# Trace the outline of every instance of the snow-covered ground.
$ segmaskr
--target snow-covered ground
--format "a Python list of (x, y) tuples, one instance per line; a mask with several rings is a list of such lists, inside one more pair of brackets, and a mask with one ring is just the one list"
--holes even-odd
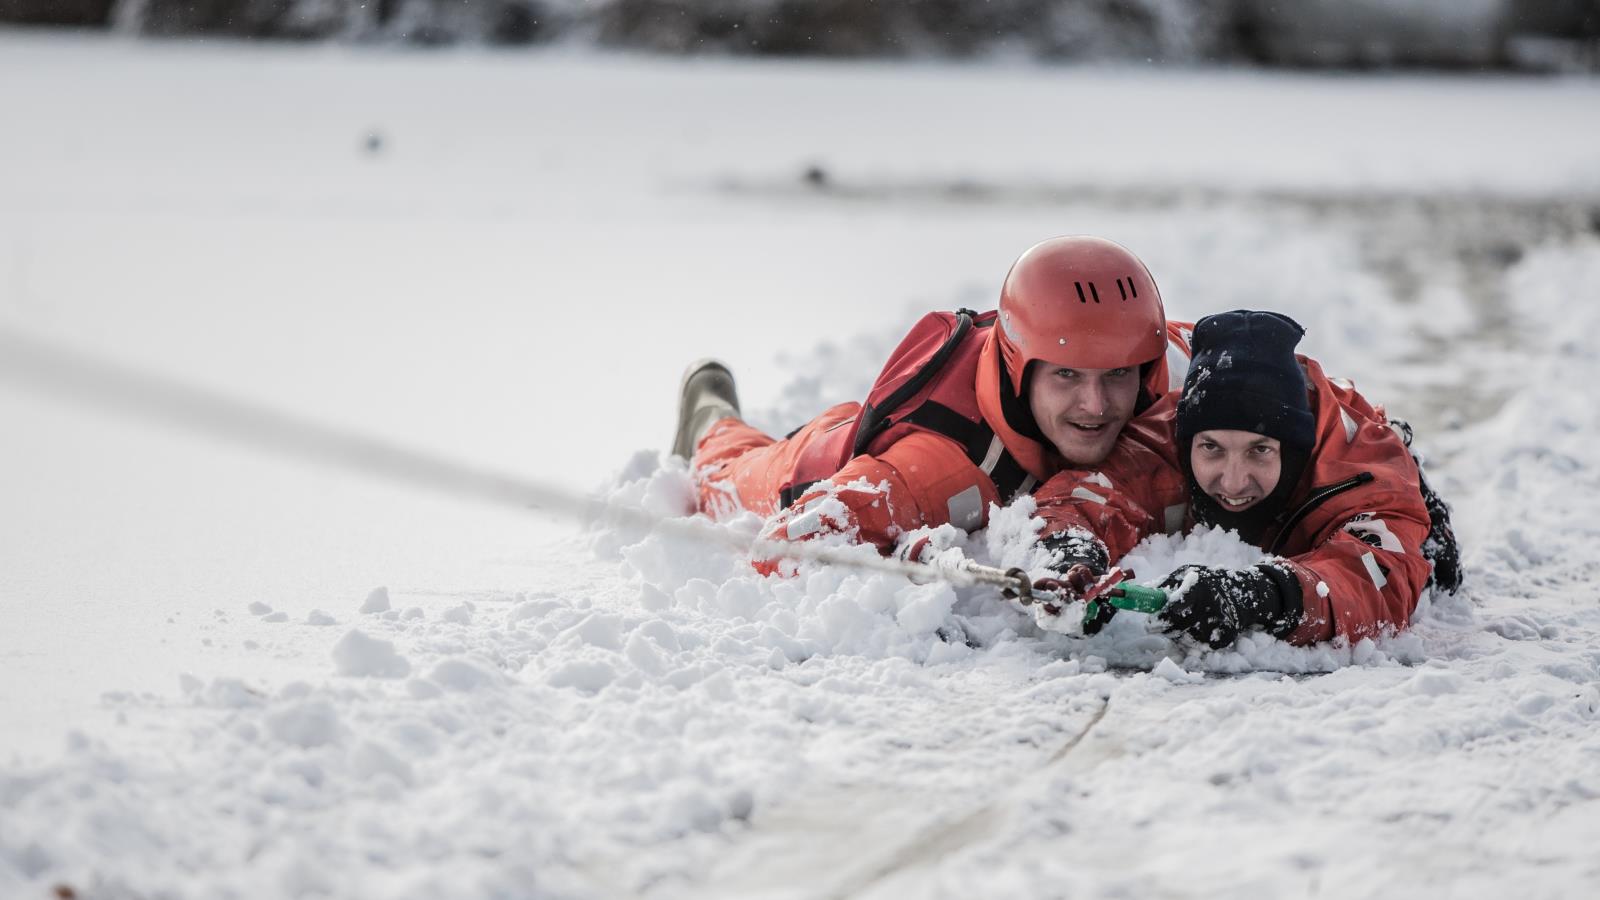
[[(0, 896), (42, 896), (62, 884), (85, 896), (607, 897), (1080, 896), (1588, 896), (1600, 878), (1600, 524), (1600, 417), (1594, 410), (1600, 306), (1600, 88), (1593, 81), (1342, 77), (981, 67), (742, 63), (159, 45), (0, 36), (0, 325), (349, 429), (677, 516), (690, 496), (682, 464), (661, 462), (682, 363), (712, 353), (732, 363), (754, 418), (777, 430), (862, 389), (915, 310), (990, 303), (1010, 259), (1042, 236), (1089, 231), (1122, 240), (1148, 260), (1176, 317), (1248, 305), (1286, 310), (1311, 329), (1305, 348), (1418, 426), (1466, 550), (1464, 596), (1430, 599), (1412, 631), (1371, 644), (1298, 650), (1267, 642), (1204, 655), (1171, 646), (1130, 614), (1093, 640), (1043, 630), (991, 594), (815, 566), (793, 580), (761, 580), (734, 554), (684, 531), (604, 520), (589, 531), (101, 416), (0, 383)], [(1153, 578), (1181, 559), (1239, 560), (1249, 551), (1216, 534), (1141, 548), (1133, 568)], [(1025, 503), (963, 549), (1007, 565), (1029, 559)]]

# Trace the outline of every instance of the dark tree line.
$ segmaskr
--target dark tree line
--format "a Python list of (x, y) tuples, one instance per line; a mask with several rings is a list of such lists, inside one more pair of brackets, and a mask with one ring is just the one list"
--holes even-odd
[(560, 40), (658, 52), (861, 57), (962, 57), (989, 54), (1020, 54), (1039, 59), (1204, 62), (1346, 67), (1397, 66), (1596, 68), (1600, 58), (1600, 0), (1026, 0), (0, 0), (0, 22), (101, 28), (160, 37), (204, 36), (387, 43), (525, 45)]

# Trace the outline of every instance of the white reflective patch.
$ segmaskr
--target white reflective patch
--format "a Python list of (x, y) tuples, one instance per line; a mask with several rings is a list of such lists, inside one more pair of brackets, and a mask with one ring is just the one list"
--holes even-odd
[(1091, 474), (1084, 479), (1088, 483), (1095, 484), (1103, 487), (1109, 489), (1113, 487), (1112, 482), (1102, 472), (1096, 471)]
[(786, 526), (786, 535), (789, 540), (799, 540), (820, 531), (822, 527), (820, 510), (809, 508), (806, 512), (791, 519)]
[(1382, 519), (1374, 518), (1366, 518), (1349, 521), (1342, 529), (1369, 544), (1374, 543), (1372, 537), (1376, 539), (1376, 545), (1387, 551), (1404, 554), (1404, 547)]
[(1377, 588), (1381, 590), (1387, 583), (1387, 579), (1376, 560), (1372, 552), (1367, 552), (1362, 555), (1361, 559), (1368, 572), (1369, 576)]
[(1017, 496), (1030, 494), (1038, 484), (1038, 480), (1034, 476), (1029, 474), (1017, 491)]
[(985, 456), (979, 467), (984, 473), (992, 475), (993, 470), (1001, 458), (1004, 452), (1004, 445), (1000, 437), (996, 435), (992, 439)]
[(1093, 502), (1098, 503), (1103, 505), (1107, 502), (1106, 498), (1095, 493), (1079, 485), (1072, 491), (1070, 496), (1077, 499), (1087, 500)]
[(1353, 443), (1356, 435), (1358, 426), (1345, 410), (1341, 407), (1339, 411), (1342, 423), (1345, 430), (1347, 443)]
[[(1182, 389), (1191, 359), (1184, 349), (1174, 344), (1169, 339), (1167, 347), (1166, 359), (1169, 377), (1169, 390), (1177, 391)], [(1189, 335), (1185, 334), (1185, 342)]]
[(1354, 383), (1349, 379), (1344, 377), (1330, 377), (1329, 381), (1336, 386), (1345, 390), (1354, 390)]
[(981, 526), (983, 519), (983, 504), (981, 490), (976, 484), (948, 499), (947, 506), (950, 522), (960, 529), (969, 531)]
[(1186, 515), (1187, 507), (1185, 503), (1166, 507), (1164, 511), (1164, 529), (1167, 534), (1177, 534), (1182, 529)]

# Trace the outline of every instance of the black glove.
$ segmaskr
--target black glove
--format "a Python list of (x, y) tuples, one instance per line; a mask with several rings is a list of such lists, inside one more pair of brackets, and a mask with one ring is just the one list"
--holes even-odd
[[(1215, 649), (1231, 646), (1240, 633), (1261, 630), (1280, 638), (1293, 632), (1300, 622), (1303, 612), (1303, 600), (1298, 578), (1284, 566), (1262, 564), (1242, 570), (1196, 565), (1183, 566), (1171, 573), (1161, 584), (1171, 599), (1158, 616), (1171, 630), (1182, 631)], [(1193, 583), (1180, 593), (1180, 588), (1192, 573)]]
[(1060, 554), (1060, 560), (1052, 563), (1050, 567), (1064, 574), (1076, 565), (1086, 565), (1097, 578), (1109, 569), (1109, 554), (1103, 542), (1085, 531), (1069, 531), (1042, 537), (1041, 544), (1046, 548)]
[[(1078, 597), (1109, 570), (1109, 553), (1102, 542), (1086, 532), (1073, 531), (1045, 536), (1040, 542), (1047, 548), (1060, 554), (1059, 561), (1052, 563), (1052, 568), (1061, 573), (1063, 581)], [(1092, 635), (1102, 630), (1117, 610), (1110, 603), (1100, 603), (1097, 617), (1084, 622), (1084, 633)]]

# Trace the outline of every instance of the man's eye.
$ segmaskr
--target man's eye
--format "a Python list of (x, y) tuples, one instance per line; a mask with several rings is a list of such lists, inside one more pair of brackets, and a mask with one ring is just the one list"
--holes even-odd
[(1061, 369), (1056, 372), (1057, 376), (1063, 379), (1073, 379), (1079, 375), (1075, 370), (1067, 369)]
[(1132, 368), (1123, 367), (1114, 369), (1108, 373), (1109, 377), (1118, 378), (1125, 377), (1133, 372)]

